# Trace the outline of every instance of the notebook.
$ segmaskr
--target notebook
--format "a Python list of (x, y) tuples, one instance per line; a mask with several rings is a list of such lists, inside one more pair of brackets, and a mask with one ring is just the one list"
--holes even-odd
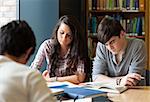
[(64, 93), (64, 88), (69, 87), (74, 87), (78, 86), (69, 82), (47, 82), (47, 85), (50, 90), (51, 90), (52, 94), (57, 95)]
[(89, 88), (79, 87), (73, 87), (71, 88), (64, 88), (64, 93), (65, 93), (72, 98), (77, 99), (89, 97), (94, 97), (103, 96), (107, 96), (107, 93), (99, 90), (94, 90)]
[(50, 89), (53, 95), (57, 95), (62, 94), (64, 93), (64, 89), (51, 88)]

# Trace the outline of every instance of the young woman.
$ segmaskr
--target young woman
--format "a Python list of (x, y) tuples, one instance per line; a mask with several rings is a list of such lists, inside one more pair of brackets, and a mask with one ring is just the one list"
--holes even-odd
[(51, 38), (47, 40), (42, 43), (33, 62), (31, 65), (31, 69), (32, 68), (40, 69), (44, 60), (46, 59), (47, 65), (47, 70), (42, 73), (43, 77), (48, 81), (68, 81), (76, 84), (84, 81), (85, 77), (85, 56), (83, 51), (84, 47), (83, 42), (83, 35), (81, 26), (79, 22), (74, 16), (69, 15), (65, 15), (61, 17), (56, 25)]

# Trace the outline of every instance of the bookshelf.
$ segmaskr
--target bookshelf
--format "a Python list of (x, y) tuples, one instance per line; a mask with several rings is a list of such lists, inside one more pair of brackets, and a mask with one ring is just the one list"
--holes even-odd
[(87, 2), (88, 8), (88, 16), (87, 20), (88, 30), (88, 43), (89, 55), (92, 59), (95, 55), (95, 50), (97, 42), (96, 33), (98, 24), (105, 15), (108, 15), (113, 17), (116, 19), (118, 19), (126, 31), (127, 32), (127, 36), (142, 39), (144, 40), (147, 48), (148, 55), (148, 59), (146, 69), (148, 69), (150, 70), (150, 67), (148, 68), (150, 65), (149, 61), (150, 55), (150, 46), (149, 42), (150, 36), (149, 26), (150, 22), (149, 17), (150, 11), (149, 4), (150, 6), (150, 1), (148, 0), (88, 0), (88, 4)]

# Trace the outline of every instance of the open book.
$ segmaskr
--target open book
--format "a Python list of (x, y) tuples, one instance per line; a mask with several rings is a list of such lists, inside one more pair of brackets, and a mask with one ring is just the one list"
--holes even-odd
[(91, 88), (93, 89), (102, 91), (112, 93), (121, 93), (127, 90), (129, 88), (127, 86), (123, 86), (111, 84), (109, 83), (110, 84), (106, 83), (94, 82), (87, 82), (83, 84), (84, 87)]

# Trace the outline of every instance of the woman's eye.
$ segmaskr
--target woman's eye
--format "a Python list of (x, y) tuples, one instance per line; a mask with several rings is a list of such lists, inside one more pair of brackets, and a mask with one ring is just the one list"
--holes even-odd
[(66, 35), (69, 37), (72, 35), (68, 34)]
[(60, 34), (64, 34), (64, 32), (60, 32)]

